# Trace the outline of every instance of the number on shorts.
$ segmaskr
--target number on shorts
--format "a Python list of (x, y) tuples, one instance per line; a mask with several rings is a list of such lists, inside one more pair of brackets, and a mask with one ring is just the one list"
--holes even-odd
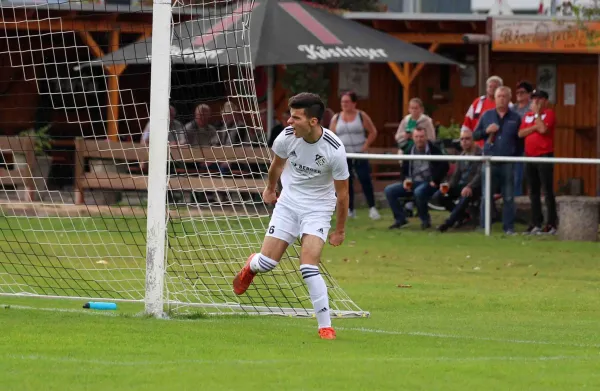
[(268, 232), (269, 234), (273, 234), (275, 229), (275, 228), (274, 226), (270, 226)]

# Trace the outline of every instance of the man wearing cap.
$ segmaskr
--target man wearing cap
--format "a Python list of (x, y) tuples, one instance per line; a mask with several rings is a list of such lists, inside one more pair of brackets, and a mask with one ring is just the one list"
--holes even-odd
[[(532, 221), (526, 233), (531, 234), (539, 234), (544, 233), (555, 234), (558, 222), (555, 198), (553, 189), (554, 181), (554, 165), (549, 163), (528, 163), (524, 166), (529, 188), (529, 194), (531, 203)], [(532, 93), (533, 101), (531, 105), (531, 109), (523, 118), (518, 137), (525, 138), (525, 156), (530, 157), (554, 157), (553, 143), (556, 120), (554, 111), (547, 107), (549, 97), (547, 91), (537, 90)], [(548, 213), (546, 226), (542, 226), (543, 222), (543, 216), (541, 202), (541, 190), (542, 186), (544, 190), (546, 207)]]
[[(515, 95), (516, 93), (516, 103), (511, 107), (515, 111), (523, 118), (526, 113), (530, 111), (531, 101), (531, 94), (533, 91), (533, 85), (526, 81), (520, 81), (516, 86)], [(523, 179), (524, 165), (521, 161), (515, 164), (515, 196), (519, 196), (523, 195)], [(523, 152), (521, 149), (519, 156), (523, 156)]]

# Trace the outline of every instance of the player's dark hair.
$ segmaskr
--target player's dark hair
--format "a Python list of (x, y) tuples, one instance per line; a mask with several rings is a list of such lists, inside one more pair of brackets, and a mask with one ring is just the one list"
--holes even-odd
[(317, 118), (319, 122), (322, 120), (325, 109), (325, 106), (321, 98), (316, 94), (304, 92), (291, 97), (288, 102), (288, 106), (292, 109), (304, 109), (305, 114), (308, 119)]

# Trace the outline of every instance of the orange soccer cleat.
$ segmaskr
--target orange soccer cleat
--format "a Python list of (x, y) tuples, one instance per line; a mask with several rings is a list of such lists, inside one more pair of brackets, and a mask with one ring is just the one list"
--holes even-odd
[(331, 327), (325, 327), (319, 329), (319, 335), (321, 339), (331, 340), (336, 339), (336, 334), (335, 330)]
[(256, 274), (251, 271), (250, 267), (250, 263), (255, 254), (251, 254), (247, 260), (245, 265), (235, 277), (233, 281), (233, 289), (235, 294), (240, 295), (246, 292), (246, 291), (252, 282)]

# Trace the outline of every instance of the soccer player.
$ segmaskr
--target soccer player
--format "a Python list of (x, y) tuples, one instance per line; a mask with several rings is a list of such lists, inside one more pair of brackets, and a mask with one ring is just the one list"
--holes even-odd
[[(246, 291), (257, 273), (269, 272), (275, 268), (288, 247), (300, 236), (301, 242), (300, 270), (308, 288), (318, 324), (318, 331), (321, 339), (335, 339), (336, 334), (331, 325), (329, 303), (326, 284), (319, 270), (321, 252), (328, 237), (333, 211), (337, 210), (335, 231), (329, 236), (329, 243), (333, 246), (341, 245), (345, 237), (345, 223), (347, 218), (349, 202), (348, 183), (349, 174), (344, 146), (335, 134), (320, 124), (325, 108), (320, 96), (310, 93), (301, 93), (289, 99), (290, 115), (288, 125), (274, 141), (273, 148), (275, 155), (268, 172), (268, 184), (263, 193), (263, 201), (268, 204), (276, 204), (260, 253), (250, 255), (245, 265), (233, 280), (233, 291), (239, 296)], [(276, 194), (276, 187), (280, 176), (283, 188), (279, 199)]]

